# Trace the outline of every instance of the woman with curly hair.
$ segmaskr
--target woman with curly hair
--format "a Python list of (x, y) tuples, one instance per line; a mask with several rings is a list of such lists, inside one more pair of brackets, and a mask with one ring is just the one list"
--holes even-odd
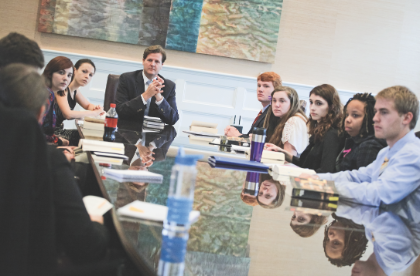
[(365, 229), (363, 225), (359, 225), (348, 219), (340, 217), (333, 213), (332, 216), (335, 220), (325, 227), (323, 245), (325, 254), (330, 263), (338, 267), (347, 266), (351, 265), (361, 258), (366, 250), (368, 241), (365, 234)]
[(335, 172), (335, 165), (337, 156), (342, 148), (342, 143), (338, 133), (339, 126), (342, 119), (342, 105), (338, 93), (334, 87), (328, 84), (323, 84), (312, 89), (310, 93), (310, 117), (308, 121), (309, 131), (310, 136), (309, 144), (299, 157), (295, 156), (290, 152), (282, 149), (278, 147), (268, 146), (267, 150), (280, 151), (284, 153), (286, 161), (291, 162), (300, 167), (305, 168), (312, 169), (319, 173)]
[(308, 144), (309, 138), (306, 125), (307, 118), (302, 110), (297, 92), (292, 88), (285, 86), (280, 86), (275, 88), (271, 95), (271, 104), (268, 108), (268, 110), (263, 127), (267, 129), (267, 136), (266, 140), (269, 142), (265, 144), (266, 148), (278, 146), (295, 155), (301, 154)]
[(358, 93), (348, 100), (348, 101), (344, 108), (344, 116), (341, 125), (342, 136), (345, 138), (345, 144), (343, 149), (337, 158), (336, 171), (354, 170), (368, 165), (376, 159), (377, 155), (381, 149), (387, 146), (386, 141), (382, 139), (375, 138), (373, 123), (375, 99), (370, 93)]

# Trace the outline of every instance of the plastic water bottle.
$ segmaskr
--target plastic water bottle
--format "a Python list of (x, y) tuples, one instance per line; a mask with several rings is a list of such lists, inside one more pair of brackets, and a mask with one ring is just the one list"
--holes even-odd
[(158, 275), (162, 276), (173, 275), (183, 275), (184, 269), (184, 262), (189, 234), (188, 233), (190, 226), (189, 216), (192, 209), (194, 194), (194, 190), (197, 171), (196, 170), (196, 162), (203, 156), (193, 155), (186, 155), (181, 147), (176, 157), (171, 176), (169, 193), (167, 202), (168, 212), (164, 225), (162, 233), (162, 241), (161, 254), (158, 269)]
[(115, 109), (116, 105), (115, 103), (110, 103), (110, 108), (106, 114), (105, 122), (104, 127), (104, 131), (103, 140), (111, 142), (115, 141), (115, 133), (117, 128), (118, 120), (118, 115)]

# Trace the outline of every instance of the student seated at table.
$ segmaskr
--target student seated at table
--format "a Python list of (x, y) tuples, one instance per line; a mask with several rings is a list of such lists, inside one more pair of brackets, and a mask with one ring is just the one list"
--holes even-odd
[[(3, 68), (0, 73), (0, 104), (17, 111), (15, 117), (1, 115), (1, 129), (7, 130), (7, 135), (1, 135), (1, 144), (7, 148), (0, 156), (2, 180), (1, 193), (4, 198), (0, 201), (4, 204), (1, 231), (2, 256), (7, 256), (7, 260), (3, 258), (0, 270), (4, 273), (14, 275), (51, 275), (55, 268), (55, 260), (59, 248), (64, 250), (67, 256), (75, 263), (86, 263), (98, 260), (104, 257), (106, 253), (109, 237), (108, 231), (103, 225), (103, 216), (89, 216), (84, 205), (69, 163), (63, 154), (52, 145), (47, 146), (40, 127), (37, 123), (41, 122), (48, 93), (45, 89), (44, 79), (38, 74), (36, 69), (20, 64), (12, 64)], [(0, 111), (4, 113), (4, 108), (0, 105)]]
[(358, 93), (348, 100), (348, 101), (344, 108), (344, 117), (342, 123), (342, 134), (345, 139), (345, 144), (343, 149), (337, 158), (336, 171), (342, 171), (358, 169), (367, 166), (375, 160), (380, 150), (386, 146), (386, 140), (375, 138), (373, 122), (375, 99), (370, 93)]
[[(40, 70), (44, 67), (44, 59), (43, 54), (37, 43), (35, 41), (31, 40), (20, 34), (16, 33), (11, 33), (1, 39), (0, 40), (0, 68), (13, 63), (20, 63), (34, 67)], [(69, 141), (61, 137), (54, 135), (56, 116), (54, 108), (54, 102), (55, 98), (54, 94), (51, 90), (43, 119), (43, 128), (45, 135), (47, 141), (58, 146), (69, 146)], [(72, 151), (71, 147), (66, 149)]]
[(414, 134), (413, 130), (417, 122), (419, 111), (419, 103), (415, 94), (407, 88), (403, 86), (393, 86), (383, 90), (376, 95), (375, 111), (375, 115), (373, 119), (376, 138), (385, 139), (388, 146), (380, 151), (375, 161), (366, 167), (362, 167), (357, 170), (347, 171), (331, 174), (318, 174), (319, 178), (335, 181), (336, 188), (341, 195), (351, 198), (363, 204), (378, 206), (382, 203), (389, 204), (398, 202), (420, 186), (420, 141)]
[(304, 238), (309, 237), (313, 235), (319, 230), (322, 225), (326, 224), (328, 220), (327, 216), (316, 215), (302, 212), (298, 211), (295, 211), (291, 218), (290, 226), (295, 233)]
[(259, 189), (257, 199), (258, 204), (262, 207), (268, 209), (272, 209), (277, 208), (281, 206), (284, 200), (286, 187), (279, 182), (275, 180), (268, 174), (261, 174), (259, 182)]
[(267, 114), (263, 126), (266, 130), (266, 142), (265, 147), (280, 147), (294, 155), (300, 155), (307, 146), (309, 141), (309, 137), (306, 126), (307, 118), (302, 110), (297, 92), (292, 88), (284, 86), (280, 86), (275, 88), (271, 95), (271, 104), (268, 108)]
[[(78, 86), (78, 82), (86, 78), (81, 77), (80, 74), (84, 75), (83, 71), (75, 71), (79, 72), (73, 82), (74, 83), (71, 90), (68, 88), (73, 75), (73, 64), (71, 60), (63, 56), (58, 56), (51, 60), (44, 69), (43, 75), (46, 81), (47, 87), (54, 93), (55, 99), (56, 125), (55, 134), (70, 141), (70, 145), (78, 145), (79, 136), (77, 130), (64, 130), (62, 124), (64, 120), (83, 118), (87, 116), (96, 116), (101, 115), (105, 112), (98, 106), (95, 106), (91, 104), (83, 97), (81, 93), (77, 93), (77, 89), (73, 89)], [(81, 111), (74, 111), (77, 102), (84, 108), (91, 108), (91, 110)], [(89, 68), (89, 65), (84, 66)]]
[(253, 128), (256, 127), (260, 128), (263, 127), (264, 121), (268, 111), (268, 108), (271, 103), (270, 97), (275, 87), (282, 85), (282, 81), (279, 75), (274, 72), (267, 72), (260, 74), (257, 78), (257, 100), (261, 103), (263, 107), (254, 120), (252, 125), (250, 129), (247, 134), (243, 134), (238, 131), (235, 127), (231, 126), (227, 126), (224, 131), (226, 136), (233, 137), (249, 137), (249, 134), (251, 134)]
[(310, 93), (310, 117), (308, 122), (310, 135), (309, 144), (299, 157), (295, 156), (291, 153), (277, 146), (271, 145), (267, 145), (266, 149), (285, 153), (285, 157), (286, 161), (291, 162), (296, 165), (303, 168), (313, 169), (317, 172), (335, 172), (335, 167), (336, 159), (342, 147), (342, 143), (338, 133), (339, 125), (342, 118), (342, 107), (338, 93), (334, 87), (328, 84), (323, 84), (312, 89)]
[(324, 252), (330, 263), (338, 267), (346, 266), (350, 266), (362, 257), (366, 250), (368, 241), (365, 234), (365, 229), (363, 225), (356, 224), (352, 220), (340, 217), (333, 213), (331, 217), (335, 220), (325, 227), (323, 244)]

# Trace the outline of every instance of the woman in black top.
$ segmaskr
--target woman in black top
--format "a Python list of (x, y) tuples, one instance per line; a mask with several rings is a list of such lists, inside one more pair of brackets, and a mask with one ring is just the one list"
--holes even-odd
[(345, 145), (341, 152), (337, 158), (336, 167), (336, 171), (354, 170), (368, 165), (373, 162), (381, 149), (387, 146), (386, 141), (382, 139), (375, 139), (373, 123), (375, 99), (370, 93), (357, 93), (349, 100), (344, 108), (344, 112), (345, 116), (342, 122), (342, 135), (345, 139)]
[[(71, 60), (63, 56), (58, 56), (51, 60), (47, 65), (43, 73), (48, 87), (55, 93), (55, 108), (57, 117), (55, 134), (64, 138), (70, 141), (70, 145), (77, 145), (78, 141), (78, 132), (74, 130), (63, 130), (62, 124), (64, 120), (78, 119), (88, 116), (94, 117), (103, 114), (104, 112), (100, 106), (96, 106), (92, 104), (78, 91), (79, 87), (87, 85), (90, 81), (95, 71), (90, 60), (82, 60), (77, 62), (74, 69)], [(77, 103), (87, 111), (78, 111), (74, 110)]]
[(280, 151), (285, 153), (286, 161), (291, 162), (303, 168), (312, 169), (319, 173), (335, 172), (335, 164), (337, 156), (342, 148), (342, 142), (338, 135), (339, 126), (342, 119), (342, 105), (338, 93), (334, 87), (328, 84), (323, 84), (312, 89), (310, 93), (310, 116), (308, 122), (309, 130), (308, 132), (311, 136), (309, 140), (309, 144), (299, 157), (295, 156), (288, 152), (278, 147), (267, 146), (268, 150)]

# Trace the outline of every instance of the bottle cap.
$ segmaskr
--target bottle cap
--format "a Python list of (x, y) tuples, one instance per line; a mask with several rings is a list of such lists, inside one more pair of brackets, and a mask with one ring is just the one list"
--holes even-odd
[(264, 135), (265, 137), (266, 133), (266, 129), (264, 128), (260, 128), (254, 127), (252, 133), (254, 135)]
[(116, 104), (115, 103), (111, 103), (110, 106), (111, 108), (115, 108), (116, 106)]
[(183, 147), (180, 147), (178, 151), (178, 153), (175, 159), (175, 164), (179, 164), (189, 166), (195, 166), (197, 161), (203, 157), (202, 155), (186, 155), (184, 151)]

